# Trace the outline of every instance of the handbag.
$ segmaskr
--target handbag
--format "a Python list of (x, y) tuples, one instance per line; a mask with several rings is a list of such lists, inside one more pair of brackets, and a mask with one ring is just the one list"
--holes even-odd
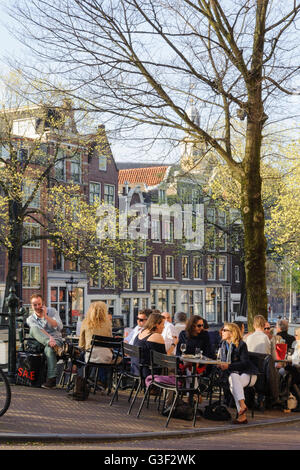
[(277, 343), (275, 346), (276, 355), (276, 359), (279, 360), (284, 360), (286, 356), (287, 352), (287, 344), (285, 343)]
[(16, 385), (20, 385), (32, 387), (40, 387), (44, 381), (45, 369), (45, 360), (43, 354), (33, 354), (29, 352), (18, 352), (17, 358), (16, 369)]
[(227, 409), (224, 405), (220, 405), (218, 401), (209, 405), (205, 406), (203, 417), (206, 419), (216, 421), (226, 421), (231, 420), (231, 415)]

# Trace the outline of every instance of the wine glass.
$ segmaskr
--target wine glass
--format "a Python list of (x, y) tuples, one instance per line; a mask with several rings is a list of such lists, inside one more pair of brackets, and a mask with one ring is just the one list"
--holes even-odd
[(180, 347), (180, 350), (182, 354), (184, 354), (186, 350), (186, 344), (184, 343), (182, 343)]
[(195, 355), (196, 357), (200, 357), (201, 352), (200, 348), (195, 348)]

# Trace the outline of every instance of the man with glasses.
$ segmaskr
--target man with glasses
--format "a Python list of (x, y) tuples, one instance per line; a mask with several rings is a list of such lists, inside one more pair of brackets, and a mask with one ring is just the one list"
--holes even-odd
[(143, 309), (145, 310), (140, 310), (138, 313), (137, 320), (137, 324), (136, 326), (129, 334), (124, 340), (124, 342), (133, 345), (134, 341), (136, 337), (141, 331), (144, 327), (149, 316), (152, 312), (152, 310), (150, 309)]

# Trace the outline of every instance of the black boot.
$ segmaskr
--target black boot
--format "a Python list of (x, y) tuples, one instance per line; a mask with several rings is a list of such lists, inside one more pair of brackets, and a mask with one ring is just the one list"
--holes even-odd
[(299, 387), (295, 384), (293, 384), (292, 387), (292, 393), (296, 396), (297, 400), (297, 407), (293, 409), (292, 408), (292, 412), (300, 412), (300, 391)]

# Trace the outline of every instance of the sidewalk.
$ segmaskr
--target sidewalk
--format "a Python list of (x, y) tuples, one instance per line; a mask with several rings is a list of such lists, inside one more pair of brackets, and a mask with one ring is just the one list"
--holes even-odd
[[(240, 430), (240, 426), (233, 425), (229, 422), (215, 422), (207, 420), (202, 417), (197, 418), (196, 427), (192, 427), (192, 422), (175, 419), (171, 419), (169, 426), (165, 429), (166, 418), (158, 413), (156, 403), (151, 399), (149, 410), (145, 406), (139, 419), (135, 418), (141, 398), (138, 398), (130, 416), (127, 415), (128, 403), (128, 392), (120, 392), (119, 400), (109, 407), (110, 397), (99, 392), (90, 395), (87, 401), (81, 402), (74, 401), (69, 398), (65, 389), (46, 390), (41, 388), (32, 388), (12, 385), (12, 399), (10, 407), (4, 416), (0, 417), (0, 441), (91, 441), (116, 441), (121, 440), (163, 438), (213, 433), (233, 432)], [(300, 413), (287, 413), (277, 410), (268, 410), (263, 413), (256, 411), (253, 420), (249, 411), (248, 416), (248, 428), (268, 426), (274, 424), (300, 421)], [(202, 402), (201, 409), (206, 404)]]

